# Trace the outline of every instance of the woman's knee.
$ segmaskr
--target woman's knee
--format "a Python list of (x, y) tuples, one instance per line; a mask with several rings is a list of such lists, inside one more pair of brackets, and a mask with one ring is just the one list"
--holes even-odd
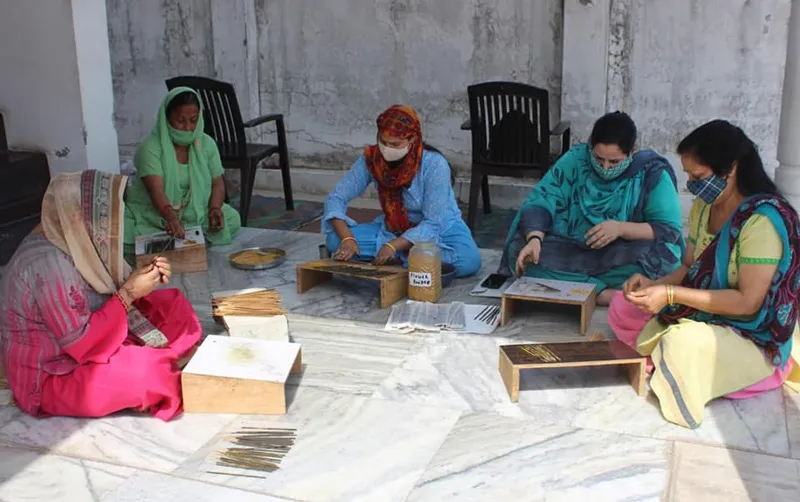
[(468, 277), (477, 274), (481, 267), (481, 258), (477, 246), (472, 247), (466, 247), (458, 251), (462, 251), (457, 256), (455, 267), (457, 277)]
[(329, 252), (333, 253), (338, 250), (341, 244), (341, 241), (336, 232), (332, 231), (326, 235), (326, 246)]

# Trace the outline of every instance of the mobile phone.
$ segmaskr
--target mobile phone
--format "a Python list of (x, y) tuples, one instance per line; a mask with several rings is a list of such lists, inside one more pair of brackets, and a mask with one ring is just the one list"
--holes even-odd
[(495, 273), (489, 276), (481, 283), (481, 287), (488, 289), (500, 289), (504, 285), (508, 278), (504, 275)]

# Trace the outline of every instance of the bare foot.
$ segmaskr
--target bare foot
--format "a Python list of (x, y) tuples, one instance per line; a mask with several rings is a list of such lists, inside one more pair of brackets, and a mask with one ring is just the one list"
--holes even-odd
[(588, 336), (586, 340), (586, 341), (591, 342), (595, 342), (604, 341), (605, 339), (605, 335), (604, 333), (600, 331), (596, 331)]
[(617, 290), (609, 289), (604, 289), (597, 297), (596, 302), (598, 306), (608, 306), (613, 297)]

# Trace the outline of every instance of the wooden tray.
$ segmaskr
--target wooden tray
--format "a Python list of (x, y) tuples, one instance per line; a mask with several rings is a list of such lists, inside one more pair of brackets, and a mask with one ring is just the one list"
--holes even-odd
[(184, 412), (191, 413), (270, 414), (286, 414), (285, 384), (290, 374), (302, 373), (302, 357), (300, 344), (214, 335), (208, 335), (182, 372), (181, 378)]
[[(499, 371), (512, 402), (517, 402), (520, 382), (519, 376), (520, 370), (527, 369), (604, 366), (627, 366), (629, 381), (640, 397), (646, 394), (646, 358), (618, 340), (609, 341), (503, 345), (499, 349)], [(547, 359), (536, 354), (538, 349), (544, 349), (554, 355), (557, 360)]]
[[(516, 281), (504, 292), (501, 298), (501, 318), (500, 325), (505, 326), (513, 313), (514, 305), (519, 302), (530, 302), (549, 303), (580, 306), (581, 322), (580, 332), (582, 336), (586, 334), (591, 318), (596, 306), (596, 288), (594, 284), (590, 284), (529, 278), (521, 278)], [(544, 292), (537, 296), (514, 294), (516, 283), (525, 281), (547, 285), (557, 285), (565, 289), (565, 294), (559, 296)], [(574, 295), (570, 294), (569, 289), (576, 289), (581, 290), (582, 294)]]
[(376, 266), (369, 264), (354, 262), (343, 262), (329, 259), (308, 262), (297, 266), (297, 294), (303, 294), (318, 285), (329, 280), (335, 275), (339, 275), (361, 279), (370, 280), (379, 282), (380, 288), (380, 305), (382, 309), (387, 308), (407, 295), (408, 283), (408, 273), (406, 269), (396, 266)]

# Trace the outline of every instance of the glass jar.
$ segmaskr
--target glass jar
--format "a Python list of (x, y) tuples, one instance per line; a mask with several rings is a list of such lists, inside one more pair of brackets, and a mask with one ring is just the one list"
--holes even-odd
[(409, 280), (408, 287), (408, 296), (411, 300), (435, 303), (439, 300), (441, 292), (441, 251), (436, 243), (430, 242), (417, 242), (412, 248), (409, 254), (408, 261)]

